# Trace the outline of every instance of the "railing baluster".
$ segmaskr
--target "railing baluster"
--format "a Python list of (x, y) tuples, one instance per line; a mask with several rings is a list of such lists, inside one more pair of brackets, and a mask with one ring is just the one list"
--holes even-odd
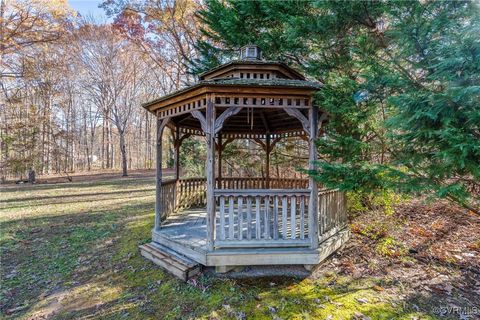
[(261, 239), (261, 229), (260, 212), (260, 198), (258, 195), (256, 198), (256, 239)]
[(327, 203), (328, 205), (327, 198), (327, 193), (325, 193), (321, 196), (323, 197), (322, 201), (323, 200), (322, 208), (323, 214), (323, 221), (322, 225), (324, 234), (327, 228), (327, 218), (328, 220), (327, 214), (328, 216), (327, 207)]
[(238, 237), (239, 240), (243, 240), (243, 200), (242, 196), (240, 196), (236, 199), (238, 199)]
[(336, 192), (332, 192), (332, 228), (336, 226), (337, 208), (337, 201), (336, 203), (337, 196), (337, 192), (335, 191)]
[(274, 240), (278, 240), (278, 196), (275, 195), (274, 197), (273, 212), (273, 236)]
[(332, 194), (330, 191), (328, 194), (328, 206), (327, 210), (328, 214), (328, 230), (332, 229), (331, 228), (332, 222)]
[(340, 197), (340, 193), (341, 192), (337, 191), (335, 193), (335, 223), (334, 221), (335, 226), (339, 226), (340, 212), (340, 200), (339, 202)]
[(264, 237), (265, 239), (269, 239), (271, 237), (270, 234), (270, 200), (269, 196), (266, 196), (264, 201), (265, 205), (264, 214)]
[(288, 197), (284, 196), (282, 198), (282, 233), (283, 239), (287, 239), (287, 213), (288, 207), (287, 198)]
[(291, 239), (295, 239), (296, 237), (296, 198), (297, 197), (293, 196), (291, 198)]
[(220, 238), (221, 240), (225, 240), (225, 198), (224, 196), (220, 196)]
[(323, 235), (323, 217), (324, 219), (323, 210), (323, 194), (320, 192), (318, 196), (319, 200), (318, 198), (319, 205), (318, 203), (319, 209), (319, 213), (318, 211), (319, 217), (319, 228), (318, 233), (319, 231), (319, 236)]
[(331, 212), (330, 229), (332, 228), (334, 223), (334, 219), (335, 201), (334, 197), (335, 195), (333, 191), (330, 195), (330, 208)]
[(300, 198), (300, 239), (304, 239), (305, 237), (305, 216), (304, 218), (305, 212), (305, 198), (306, 197), (302, 196)]
[(231, 196), (229, 198), (229, 219), (228, 223), (229, 227), (229, 239), (232, 240), (234, 239), (234, 198), (235, 197)]
[(252, 199), (249, 195), (247, 198), (247, 239), (250, 240), (251, 240), (252, 236), (252, 231), (251, 233), (252, 225)]

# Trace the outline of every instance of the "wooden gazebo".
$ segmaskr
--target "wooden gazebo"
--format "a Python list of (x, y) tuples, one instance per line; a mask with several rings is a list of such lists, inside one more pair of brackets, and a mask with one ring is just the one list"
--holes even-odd
[[(201, 75), (197, 83), (184, 89), (147, 103), (142, 106), (157, 116), (157, 166), (155, 220), (151, 243), (140, 246), (141, 254), (185, 280), (202, 266), (215, 266), (219, 272), (246, 265), (300, 264), (308, 268), (318, 263), (341, 246), (348, 238), (345, 195), (337, 190), (322, 189), (313, 179), (288, 179), (270, 178), (269, 156), (276, 143), (287, 137), (296, 137), (308, 141), (310, 169), (317, 158), (315, 142), (319, 134), (319, 129), (327, 117), (320, 109), (312, 104), (312, 95), (322, 87), (320, 83), (308, 81), (298, 72), (282, 63), (262, 60), (259, 48), (255, 46), (247, 46), (241, 49), (241, 59), (224, 64)], [(222, 151), (226, 144), (236, 139), (251, 139), (261, 144), (266, 153), (265, 178), (222, 177)], [(179, 174), (179, 150), (183, 140), (192, 135), (205, 136), (207, 150), (206, 177), (182, 179)], [(176, 176), (173, 180), (163, 181), (161, 168), (162, 150), (162, 133), (168, 125), (174, 134)]]

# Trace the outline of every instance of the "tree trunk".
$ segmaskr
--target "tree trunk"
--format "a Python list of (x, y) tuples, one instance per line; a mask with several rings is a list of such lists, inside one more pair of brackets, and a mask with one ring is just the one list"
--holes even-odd
[(127, 157), (125, 141), (125, 134), (123, 131), (119, 131), (120, 148), (122, 161), (122, 176), (126, 176), (128, 175), (127, 170)]
[(110, 151), (111, 141), (111, 129), (110, 124), (108, 119), (106, 122), (106, 133), (107, 137), (106, 144), (106, 168), (109, 169), (111, 168), (111, 155)]
[(105, 119), (102, 119), (102, 138), (101, 155), (101, 165), (102, 169), (105, 169)]

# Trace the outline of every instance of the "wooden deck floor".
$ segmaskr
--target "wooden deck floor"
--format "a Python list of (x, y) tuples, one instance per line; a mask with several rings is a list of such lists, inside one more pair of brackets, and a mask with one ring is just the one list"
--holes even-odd
[(204, 251), (206, 250), (206, 208), (193, 208), (191, 209), (185, 210), (168, 217), (162, 224), (160, 234), (167, 237), (171, 240), (190, 247)]

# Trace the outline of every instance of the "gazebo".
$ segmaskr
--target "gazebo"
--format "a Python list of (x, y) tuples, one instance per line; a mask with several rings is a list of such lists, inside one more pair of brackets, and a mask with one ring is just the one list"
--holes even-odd
[[(303, 75), (281, 62), (262, 60), (260, 49), (255, 46), (245, 46), (240, 51), (240, 58), (203, 73), (196, 84), (142, 105), (157, 116), (156, 190), (155, 221), (151, 243), (140, 246), (141, 254), (184, 280), (198, 272), (202, 266), (215, 266), (217, 272), (224, 272), (237, 267), (255, 265), (303, 265), (308, 269), (317, 264), (345, 243), (349, 236), (347, 225), (345, 194), (337, 190), (324, 189), (312, 178), (270, 178), (270, 153), (278, 142), (288, 137), (296, 137), (307, 141), (309, 149), (309, 168), (313, 169), (317, 155), (315, 143), (322, 125), (328, 116), (312, 103), (312, 95), (323, 86), (318, 82), (307, 81)], [(236, 139), (250, 139), (260, 144), (266, 152), (265, 177), (222, 177), (222, 152), (226, 145)], [(179, 172), (179, 152), (183, 140), (193, 135), (204, 136), (206, 143), (207, 160), (204, 177), (181, 179)], [(175, 154), (175, 177), (166, 181), (162, 179), (162, 134), (166, 126), (173, 131)]]

